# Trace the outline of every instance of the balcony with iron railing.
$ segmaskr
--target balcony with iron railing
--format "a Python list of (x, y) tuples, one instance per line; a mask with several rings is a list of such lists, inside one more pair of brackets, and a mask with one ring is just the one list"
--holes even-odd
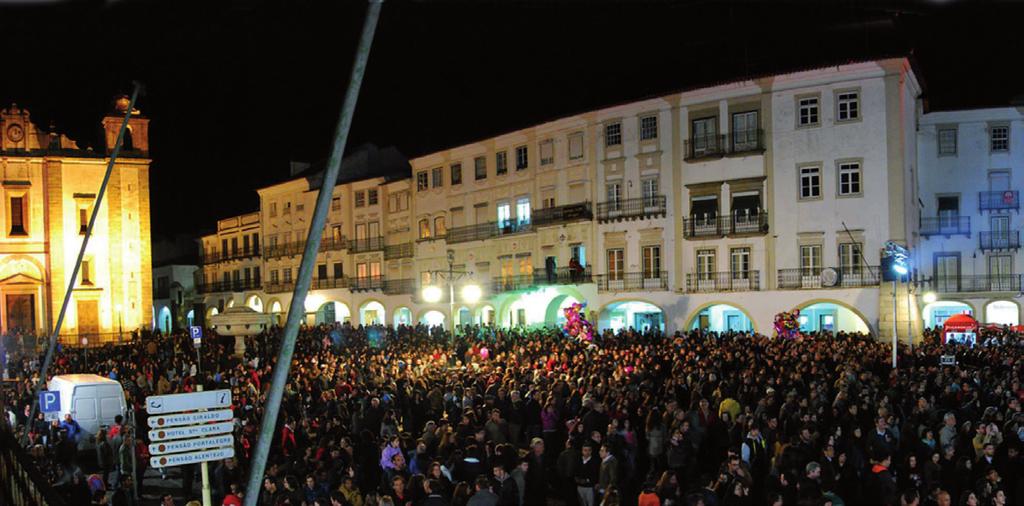
[(384, 282), (383, 290), (385, 294), (389, 295), (408, 294), (416, 294), (416, 280), (412, 279), (386, 279)]
[(750, 129), (722, 134), (694, 135), (684, 142), (684, 159), (688, 161), (695, 161), (707, 158), (716, 158), (728, 155), (738, 155), (760, 153), (765, 150), (764, 130), (760, 129)]
[(384, 237), (380, 236), (373, 237), (352, 239), (348, 243), (348, 250), (353, 253), (359, 253), (384, 250), (385, 248), (385, 244)]
[(587, 221), (593, 219), (593, 213), (590, 201), (532, 210), (530, 220), (535, 227), (540, 227), (563, 224), (578, 221)]
[(451, 244), (481, 240), (484, 240), (496, 237), (532, 232), (534, 229), (532, 222), (520, 222), (509, 220), (500, 224), (497, 222), (490, 222), (450, 228), (447, 232), (447, 242)]
[(668, 290), (668, 271), (652, 271), (650, 272), (624, 272), (596, 275), (593, 278), (599, 292), (657, 291), (663, 291)]
[(267, 283), (264, 287), (264, 291), (269, 294), (289, 292), (294, 290), (295, 284), (293, 280), (289, 280), (287, 281), (283, 281), (273, 282)]
[(658, 217), (665, 217), (667, 208), (665, 195), (654, 195), (652, 196), (615, 200), (599, 203), (597, 207), (597, 217), (599, 221), (605, 222), (615, 220), (621, 220), (640, 219)]
[(237, 280), (213, 282), (199, 284), (196, 289), (198, 293), (204, 294), (208, 293), (231, 292), (241, 292), (251, 290), (256, 290), (261, 288), (261, 283), (259, 279), (250, 279), (248, 280)]
[(924, 290), (942, 293), (1000, 292), (1020, 293), (1022, 284), (1022, 274), (984, 274), (977, 275), (941, 276), (923, 280), (920, 282)]
[(410, 258), (414, 256), (414, 245), (410, 242), (393, 245), (386, 245), (384, 251), (384, 259), (387, 260), (405, 258)]
[(970, 236), (971, 232), (970, 220), (970, 216), (940, 216), (938, 217), (922, 217), (920, 220), (920, 236), (926, 237), (939, 235), (949, 237), (956, 235), (961, 235)]
[(874, 287), (879, 285), (880, 273), (878, 266), (851, 266), (842, 268), (823, 268), (819, 267), (778, 269), (777, 274), (777, 289), (806, 289)]
[(686, 284), (686, 292), (693, 293), (749, 291), (760, 291), (760, 273), (756, 269), (747, 271), (725, 272), (687, 273)]
[(342, 276), (344, 277), (328, 278), (330, 277), (320, 278), (312, 278), (310, 289), (329, 289), (348, 288), (349, 284), (349, 278)]
[(754, 213), (734, 213), (730, 215), (700, 217), (702, 216), (692, 216), (684, 219), (683, 226), (684, 237), (688, 239), (723, 237), (727, 235), (762, 235), (768, 233), (768, 211), (759, 211)]
[(1019, 231), (985, 231), (979, 233), (979, 248), (983, 251), (1015, 250), (1020, 248), (1020, 242)]
[(540, 286), (555, 285), (585, 284), (593, 282), (593, 277), (589, 266), (579, 270), (574, 270), (569, 267), (561, 267), (553, 270), (541, 269), (535, 269), (532, 273), (506, 276), (495, 279), (491, 282), (492, 293), (499, 293), (520, 290), (524, 290)]
[(377, 276), (354, 277), (349, 279), (349, 289), (354, 292), (357, 291), (379, 291), (384, 289), (385, 279), (381, 274)]
[(319, 252), (334, 251), (338, 251), (347, 249), (350, 241), (344, 236), (336, 237), (332, 236), (330, 237), (323, 237), (320, 242)]
[(234, 260), (239, 260), (259, 256), (261, 253), (259, 248), (245, 248), (229, 253), (212, 251), (200, 255), (200, 265), (207, 265)]
[(1019, 211), (1019, 193), (1015, 190), (1005, 190), (1003, 191), (983, 191), (979, 192), (979, 211)]
[(265, 246), (263, 254), (264, 258), (270, 259), (282, 257), (299, 255), (303, 254), (305, 246), (305, 240), (297, 241)]

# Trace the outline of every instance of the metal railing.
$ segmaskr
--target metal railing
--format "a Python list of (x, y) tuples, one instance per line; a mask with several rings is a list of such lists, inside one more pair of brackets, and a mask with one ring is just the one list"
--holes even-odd
[(979, 211), (1006, 210), (1019, 210), (1019, 193), (1015, 190), (1006, 190), (1004, 191), (985, 191), (979, 192)]
[(943, 235), (948, 237), (954, 235), (963, 235), (970, 236), (971, 232), (970, 221), (970, 216), (941, 216), (937, 217), (922, 217), (920, 221), (920, 235), (924, 237), (939, 235)]
[(665, 195), (654, 195), (656, 196), (641, 197), (597, 203), (597, 217), (599, 221), (604, 221), (665, 216), (667, 210), (666, 199)]
[(332, 251), (338, 251), (348, 249), (349, 241), (344, 235), (336, 238), (333, 236), (328, 237), (322, 237), (319, 252)]
[(1020, 242), (1019, 231), (1000, 231), (994, 232), (990, 231), (986, 232), (982, 231), (979, 235), (979, 247), (982, 251), (991, 250), (997, 250), (1020, 249)]
[(593, 213), (590, 202), (583, 202), (559, 206), (532, 210), (530, 220), (534, 226), (545, 226), (554, 225), (576, 221), (593, 220)]
[(756, 213), (734, 213), (729, 215), (702, 217), (693, 216), (683, 219), (684, 238), (721, 237), (727, 235), (764, 234), (768, 232), (768, 211), (760, 211)]
[(492, 293), (498, 293), (519, 290), (523, 290), (540, 286), (553, 285), (585, 284), (594, 282), (590, 266), (574, 271), (568, 267), (561, 267), (550, 271), (545, 269), (535, 269), (532, 273), (506, 276), (495, 279), (491, 281)]
[(735, 291), (760, 291), (760, 273), (756, 270), (747, 270), (749, 271), (694, 273), (688, 273), (686, 280), (686, 292), (691, 293)]
[(301, 255), (305, 247), (305, 241), (297, 241), (273, 245), (269, 245), (264, 248), (263, 256), (266, 258), (276, 258), (284, 256), (290, 256)]
[(332, 278), (312, 278), (311, 283), (311, 289), (325, 289), (348, 288), (350, 278), (344, 277)]
[(926, 288), (940, 293), (985, 292), (1020, 292), (1022, 284), (1022, 274), (1006, 274), (1004, 275), (967, 275), (939, 277), (929, 279), (923, 282)]
[(385, 277), (381, 275), (379, 276), (354, 277), (349, 279), (349, 289), (352, 291), (378, 291), (383, 289), (385, 284)]
[(74, 347), (78, 348), (83, 347), (89, 348), (105, 346), (109, 344), (119, 344), (132, 341), (131, 329), (124, 329), (120, 332), (81, 332), (62, 334), (58, 335), (58, 342), (65, 347)]
[(284, 281), (276, 282), (269, 283), (264, 286), (264, 291), (267, 293), (281, 293), (290, 291), (294, 291), (295, 284), (293, 280), (288, 281)]
[(249, 290), (256, 290), (261, 288), (261, 282), (257, 279), (250, 279), (248, 280), (236, 280), (202, 283), (196, 286), (197, 293), (201, 294), (222, 292), (239, 292)]
[(667, 271), (655, 271), (651, 272), (628, 272), (598, 275), (592, 276), (599, 292), (642, 291), (661, 291), (668, 290), (668, 275)]
[(390, 280), (384, 280), (384, 285), (383, 290), (386, 295), (408, 294), (414, 294), (416, 291), (416, 280), (412, 279), (396, 279)]
[(0, 487), (0, 503), (18, 506), (63, 506), (67, 503), (39, 471), (33, 457), (28, 454), (14, 437), (7, 426), (0, 428), (0, 476), (3, 476), (3, 483)]
[(447, 237), (447, 242), (450, 244), (480, 240), (484, 240), (501, 236), (531, 232), (534, 230), (532, 222), (518, 222), (509, 220), (500, 225), (498, 222), (489, 222), (452, 228), (448, 230)]
[(353, 253), (359, 253), (373, 251), (377, 251), (385, 249), (385, 244), (384, 237), (380, 236), (374, 237), (350, 239), (348, 246), (349, 251)]
[(228, 253), (224, 252), (210, 252), (202, 254), (199, 259), (201, 265), (208, 265), (216, 263), (234, 260), (239, 260), (258, 256), (262, 255), (259, 248), (244, 248), (239, 250)]
[[(854, 266), (844, 268), (831, 268), (823, 280), (822, 272), (826, 269), (820, 267), (810, 268), (800, 268), (778, 269), (777, 274), (777, 289), (810, 289), (833, 288), (853, 288), (878, 286), (880, 279), (879, 266)], [(834, 278), (832, 270), (836, 274)]]
[(386, 260), (404, 258), (410, 258), (414, 256), (414, 245), (410, 242), (394, 245), (386, 245), (384, 249), (384, 259)]
[(684, 142), (684, 159), (689, 161), (705, 158), (720, 157), (729, 154), (738, 154), (763, 152), (765, 148), (764, 135), (763, 129), (750, 129), (722, 134), (694, 135)]

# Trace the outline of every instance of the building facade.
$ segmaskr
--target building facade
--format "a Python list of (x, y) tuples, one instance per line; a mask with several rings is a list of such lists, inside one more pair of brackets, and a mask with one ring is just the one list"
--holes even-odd
[(921, 116), (917, 158), (923, 174), (918, 178), (921, 191), (920, 212), (920, 245), (915, 256), (921, 275), (920, 291), (934, 293), (936, 301), (924, 302), (923, 316), (927, 325), (940, 325), (949, 316), (967, 311), (984, 323), (1020, 324), (1021, 277), (1018, 272), (1023, 260), (1020, 249), (1020, 189), (1024, 183), (1024, 115), (1019, 108), (1004, 108), (933, 112)]
[[(350, 320), (354, 323), (490, 323), (505, 326), (560, 323), (564, 306), (585, 301), (589, 316), (603, 327), (771, 331), (775, 314), (799, 307), (803, 328), (886, 332), (893, 324), (920, 327), (917, 305), (891, 311), (892, 286), (880, 284), (879, 252), (888, 240), (915, 248), (918, 237), (917, 131), (921, 89), (907, 59), (887, 59), (813, 69), (695, 89), (582, 113), (412, 159), (401, 175), (345, 180), (336, 186), (311, 291), (303, 309), (309, 322)], [(263, 280), (260, 286), (208, 294), (206, 312), (244, 303), (280, 316), (286, 312), (318, 186), (314, 178), (298, 177), (260, 190)], [(420, 290), (431, 285), (442, 288), (440, 300), (426, 301)], [(482, 288), (479, 302), (461, 292), (467, 284)], [(913, 292), (904, 283), (895, 288), (900, 301)], [(203, 242), (224, 244), (220, 231)]]
[[(0, 112), (0, 167), (2, 178), (0, 217), (0, 319), (3, 332), (22, 332), (30, 334), (49, 334), (53, 329), (109, 159), (107, 154), (79, 148), (74, 141), (51, 129), (41, 129), (32, 123), (29, 112), (14, 105)], [(61, 331), (62, 335), (108, 339), (120, 329), (133, 330), (147, 326), (152, 318), (152, 296), (149, 205), (148, 119), (133, 111), (124, 145), (112, 173)], [(129, 102), (122, 96), (102, 122), (107, 152), (111, 151)]]

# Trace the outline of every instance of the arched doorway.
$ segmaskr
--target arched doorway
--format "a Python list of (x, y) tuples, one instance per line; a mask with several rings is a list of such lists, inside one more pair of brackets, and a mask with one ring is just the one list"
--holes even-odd
[(445, 318), (445, 314), (437, 310), (430, 310), (426, 311), (420, 319), (420, 323), (421, 323), (430, 327), (440, 326), (444, 327)]
[(171, 313), (170, 309), (166, 306), (162, 306), (159, 311), (159, 315), (157, 318), (157, 326), (160, 331), (165, 334), (170, 333), (172, 326), (171, 317)]
[(281, 325), (282, 310), (282, 306), (280, 301), (274, 300), (270, 305), (270, 311), (272, 324)]
[(1020, 323), (1019, 316), (1019, 308), (1017, 304), (1011, 301), (1005, 300), (998, 300), (988, 303), (985, 307), (985, 322), (989, 324), (1006, 325), (1017, 325)]
[(394, 311), (394, 315), (393, 317), (395, 326), (404, 325), (412, 325), (413, 321), (412, 314), (411, 310), (407, 307), (399, 307)]
[(581, 301), (570, 295), (561, 295), (552, 300), (548, 305), (545, 318), (545, 322), (556, 325), (559, 327), (563, 327), (566, 321), (564, 309)]
[(233, 298), (229, 300), (228, 301), (226, 307), (227, 308), (233, 308), (235, 304), (235, 302)]
[(475, 319), (476, 324), (481, 325), (493, 325), (494, 321), (495, 311), (494, 307), (488, 304), (477, 309)]
[(361, 307), (359, 312), (361, 325), (379, 325), (385, 323), (385, 311), (384, 307), (380, 302), (373, 300), (365, 302)]
[(456, 314), (457, 317), (454, 324), (460, 326), (469, 325), (473, 325), (472, 313), (468, 307), (463, 306), (459, 308)]
[(257, 295), (252, 295), (247, 299), (246, 304), (247, 306), (257, 312), (262, 313), (264, 305), (262, 299)]
[(606, 305), (599, 315), (598, 322), (598, 329), (610, 329), (617, 332), (622, 329), (631, 328), (642, 331), (651, 329), (664, 331), (664, 313), (661, 308), (648, 302), (639, 300), (628, 300), (624, 301), (617, 301)]
[(37, 259), (28, 256), (15, 254), (6, 256), (0, 264), (0, 331), (7, 332), (16, 330), (35, 335), (44, 320), (43, 312), (46, 307), (44, 289), (44, 269)]
[(959, 314), (967, 314), (974, 316), (974, 309), (969, 305), (959, 301), (944, 300), (930, 303), (925, 306), (922, 312), (925, 326), (938, 328), (942, 327), (945, 320), (954, 315)]
[(207, 325), (209, 325), (210, 319), (211, 317), (216, 315), (220, 313), (220, 312), (217, 307), (211, 307), (207, 309), (206, 313), (206, 317), (205, 321), (207, 322)]
[(351, 317), (349, 309), (345, 304), (334, 301), (326, 301), (315, 311), (315, 324), (322, 324), (343, 323), (350, 320)]
[(715, 332), (746, 332), (753, 331), (753, 324), (748, 315), (740, 308), (729, 304), (717, 303), (706, 306), (693, 315), (688, 325), (691, 330), (700, 329)]
[(844, 305), (832, 302), (817, 302), (801, 308), (799, 320), (801, 332), (816, 332), (820, 331), (841, 332), (853, 332), (866, 334), (870, 333), (870, 329), (866, 321), (854, 311)]
[(187, 319), (189, 327), (194, 326), (195, 322), (195, 317), (194, 319), (195, 314), (194, 310), (189, 310), (187, 314)]

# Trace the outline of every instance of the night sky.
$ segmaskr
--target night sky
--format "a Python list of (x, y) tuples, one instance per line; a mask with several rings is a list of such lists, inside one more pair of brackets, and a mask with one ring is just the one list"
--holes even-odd
[[(875, 2), (775, 2), (771, 3), (671, 2), (414, 2), (394, 0), (385, 2), (349, 144), (395, 145), (409, 158), (597, 107), (745, 76), (886, 55), (914, 54), (923, 78), (929, 109), (1005, 105), (1024, 92), (1024, 83), (1015, 77), (1023, 46), (1018, 31), (1024, 8), (1009, 4), (942, 2), (887, 4)], [(0, 103), (28, 108), (36, 124), (44, 128), (52, 121), (82, 146), (99, 144), (101, 119), (116, 94), (129, 91), (131, 79), (140, 79), (148, 89), (137, 105), (151, 119), (152, 219), (155, 235), (197, 234), (214, 229), (216, 219), (257, 209), (255, 188), (288, 178), (288, 160), (316, 161), (327, 157), (366, 4), (360, 1), (123, 1), (111, 4), (83, 3), (0, 6)]]

